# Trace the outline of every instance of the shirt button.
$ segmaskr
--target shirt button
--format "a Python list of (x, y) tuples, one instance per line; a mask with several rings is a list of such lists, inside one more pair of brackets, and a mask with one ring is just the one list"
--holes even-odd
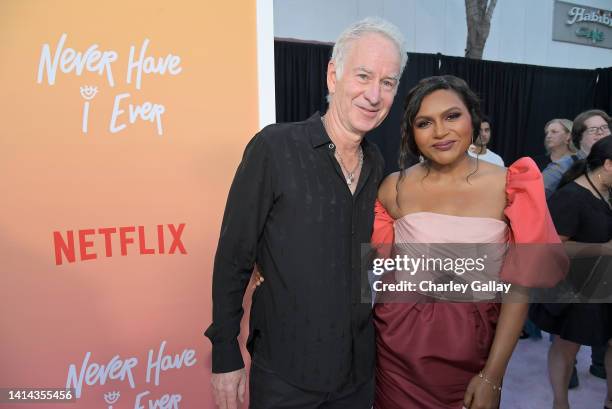
[(331, 142), (328, 146), (328, 147), (330, 150), (335, 148), (335, 145), (332, 143)]

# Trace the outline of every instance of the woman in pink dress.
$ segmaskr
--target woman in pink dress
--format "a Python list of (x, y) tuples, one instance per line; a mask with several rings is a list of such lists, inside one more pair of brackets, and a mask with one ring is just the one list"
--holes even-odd
[[(389, 175), (380, 187), (372, 242), (376, 245), (393, 243), (397, 246), (407, 243), (560, 243), (547, 209), (541, 175), (535, 163), (530, 158), (521, 158), (507, 169), (471, 157), (466, 153), (479, 128), (481, 114), (478, 99), (463, 80), (451, 75), (423, 79), (408, 95), (403, 121), (399, 172)], [(375, 409), (425, 409), (498, 408), (502, 381), (508, 363), (522, 329), (528, 308), (525, 287), (553, 286), (563, 275), (562, 268), (567, 261), (562, 254), (554, 268), (534, 274), (534, 269), (508, 268), (508, 262), (495, 272), (501, 281), (513, 284), (511, 292), (515, 301), (511, 303), (481, 302), (384, 302), (375, 304), (374, 316), (377, 333), (377, 376)], [(420, 163), (407, 168), (408, 159), (411, 154), (422, 159)]]

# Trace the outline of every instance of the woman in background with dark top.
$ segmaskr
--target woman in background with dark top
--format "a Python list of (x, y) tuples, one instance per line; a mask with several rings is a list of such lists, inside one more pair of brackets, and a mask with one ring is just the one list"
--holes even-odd
[[(565, 242), (569, 240), (582, 243), (606, 243), (606, 254), (609, 254), (609, 245), (612, 238), (612, 211), (610, 203), (610, 189), (612, 185), (612, 137), (607, 136), (594, 144), (586, 160), (577, 161), (564, 177), (565, 184), (549, 198), (549, 209), (561, 240)], [(542, 329), (555, 335), (548, 354), (548, 362), (549, 376), (554, 396), (553, 409), (569, 409), (569, 404), (567, 387), (576, 355), (581, 345), (607, 346), (605, 364), (608, 373), (612, 373), (612, 304), (575, 303), (563, 305), (534, 304), (530, 312), (531, 319)], [(572, 260), (569, 278), (574, 283), (585, 279), (587, 275), (596, 268), (595, 263), (602, 261), (597, 256), (588, 258), (576, 258)], [(612, 377), (608, 377), (608, 396), (603, 408), (612, 408)]]
[[(568, 155), (574, 155), (577, 151), (572, 140), (572, 121), (562, 118), (556, 118), (547, 122), (544, 127), (545, 136), (544, 143), (546, 153), (533, 158), (540, 171), (544, 170), (551, 162), (556, 161)], [(542, 335), (540, 329), (529, 320), (527, 320), (520, 338), (524, 339), (528, 338), (541, 339)], [(572, 382), (570, 382), (570, 388), (578, 386), (577, 374), (572, 374)]]
[(546, 154), (540, 155), (533, 158), (541, 172), (550, 162), (558, 160), (567, 155), (575, 154), (577, 150), (573, 144), (571, 132), (572, 128), (572, 121), (565, 119), (553, 119), (544, 126), (545, 135), (544, 144), (546, 150)]

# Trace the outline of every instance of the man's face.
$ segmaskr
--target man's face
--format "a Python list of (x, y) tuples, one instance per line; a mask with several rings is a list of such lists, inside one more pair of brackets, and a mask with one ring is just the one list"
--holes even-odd
[[(580, 144), (580, 149), (586, 153), (590, 153), (591, 147), (598, 141), (604, 137), (610, 135), (610, 129), (605, 130), (600, 128), (602, 127), (609, 126), (603, 117), (596, 115), (591, 117), (584, 121), (587, 130), (583, 132), (582, 138)], [(588, 129), (590, 128), (599, 128), (597, 129)]]
[(387, 38), (379, 34), (371, 33), (349, 43), (340, 79), (334, 61), (329, 62), (327, 79), (329, 92), (332, 97), (329, 110), (336, 114), (342, 127), (348, 132), (362, 136), (379, 125), (387, 115), (392, 104), (396, 92), (399, 79), (400, 59), (397, 47)]
[(482, 122), (480, 126), (480, 130), (477, 142), (477, 144), (481, 146), (485, 146), (489, 143), (491, 135), (491, 131), (490, 124), (487, 122)]

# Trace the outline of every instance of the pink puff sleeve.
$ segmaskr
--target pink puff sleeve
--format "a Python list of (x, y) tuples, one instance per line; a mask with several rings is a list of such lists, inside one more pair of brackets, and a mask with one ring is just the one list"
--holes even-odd
[(379, 255), (385, 257), (389, 256), (390, 250), (394, 242), (394, 219), (387, 211), (380, 201), (376, 199), (374, 211), (375, 212), (374, 225), (371, 241), (372, 247), (379, 249)]
[(510, 246), (501, 273), (501, 280), (526, 287), (548, 288), (554, 286), (564, 278), (569, 266), (569, 260), (555, 228), (547, 206), (544, 189), (542, 176), (537, 166), (531, 158), (522, 157), (510, 166), (507, 172), (506, 186), (507, 204), (504, 213), (510, 225)]

